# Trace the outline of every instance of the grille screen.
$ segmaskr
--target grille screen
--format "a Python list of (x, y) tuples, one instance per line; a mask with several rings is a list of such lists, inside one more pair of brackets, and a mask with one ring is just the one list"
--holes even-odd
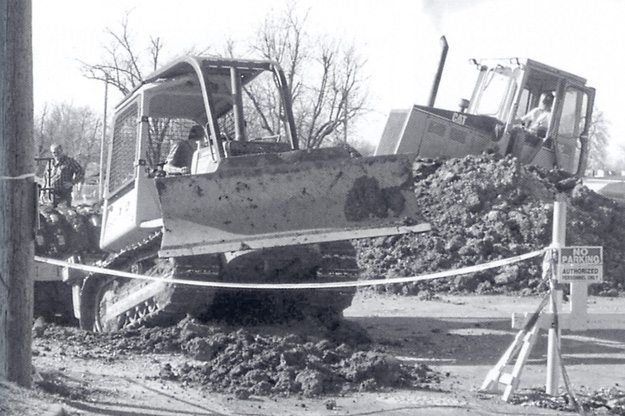
[(112, 151), (110, 163), (108, 189), (109, 193), (113, 193), (134, 177), (134, 166), (136, 146), (136, 140), (138, 132), (137, 125), (138, 120), (137, 116), (138, 112), (138, 108), (136, 104), (132, 106), (116, 120), (112, 142)]

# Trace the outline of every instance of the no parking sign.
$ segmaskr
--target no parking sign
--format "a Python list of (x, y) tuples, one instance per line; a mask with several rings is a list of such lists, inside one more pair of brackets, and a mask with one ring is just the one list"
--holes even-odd
[(599, 246), (580, 246), (578, 247), (568, 247), (560, 248), (558, 254), (557, 280), (561, 282), (586, 281), (599, 282), (603, 281), (603, 248)]

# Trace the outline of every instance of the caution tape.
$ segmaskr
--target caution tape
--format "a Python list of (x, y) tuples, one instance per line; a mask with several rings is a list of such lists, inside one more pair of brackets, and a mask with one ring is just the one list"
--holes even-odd
[[(546, 249), (544, 249), (505, 259), (498, 260), (488, 263), (447, 271), (418, 276), (358, 281), (329, 282), (321, 283), (285, 283), (273, 284), (251, 283), (217, 282), (200, 281), (184, 279), (165, 279), (170, 283), (206, 287), (240, 289), (252, 289), (267, 290), (286, 289), (290, 290), (299, 289), (322, 289), (355, 287), (414, 282), (429, 280), (478, 272), (511, 264), (542, 255)], [(35, 261), (68, 268), (80, 270), (86, 272), (135, 279), (155, 281), (163, 281), (162, 277), (145, 275), (94, 266), (68, 262), (56, 259), (35, 256)]]

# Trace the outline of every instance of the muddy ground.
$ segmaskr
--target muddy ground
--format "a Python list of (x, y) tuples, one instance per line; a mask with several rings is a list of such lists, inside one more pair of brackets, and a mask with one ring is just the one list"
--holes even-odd
[[(477, 392), (483, 380), (517, 333), (510, 326), (510, 313), (533, 311), (540, 301), (539, 297), (446, 295), (428, 299), (361, 292), (345, 314), (350, 326), (359, 325), (373, 342), (366, 348), (379, 356), (395, 357), (402, 370), (392, 364), (382, 369), (378, 386), (361, 382), (332, 392), (274, 392), (252, 391), (249, 386), (261, 385), (263, 380), (228, 389), (189, 377), (181, 377), (189, 368), (203, 366), (207, 361), (171, 347), (170, 330), (151, 330), (152, 346), (135, 332), (114, 339), (97, 337), (76, 329), (38, 324), (34, 327), (33, 363), (36, 370), (34, 388), (28, 391), (6, 383), (0, 384), (0, 414), (15, 415), (294, 415), (416, 415), (574, 414), (562, 387), (560, 396), (548, 401), (539, 393), (545, 383), (547, 334), (542, 333), (523, 372), (518, 395), (513, 396), (514, 405), (502, 402), (500, 396)], [(576, 395), (589, 409), (588, 414), (625, 414), (625, 329), (617, 331), (596, 330), (578, 333), (564, 332), (562, 346), (566, 368)], [(625, 298), (590, 297), (590, 313), (621, 313), (625, 308)], [(383, 375), (398, 377), (413, 373), (413, 384), (393, 385)], [(297, 340), (275, 329), (259, 331), (267, 338)], [(305, 339), (305, 329), (299, 328), (301, 340)], [(336, 352), (338, 345), (327, 349)], [(291, 327), (289, 334), (299, 331)]]
[[(522, 376), (521, 393), (513, 398), (515, 405), (502, 403), (499, 397), (477, 392), (481, 382), (515, 337), (510, 325), (511, 312), (533, 312), (547, 288), (538, 258), (502, 268), (430, 282), (380, 286), (360, 293), (346, 313), (346, 322), (330, 331), (313, 324), (275, 328), (232, 328), (216, 325), (204, 327), (189, 319), (175, 328), (141, 330), (101, 336), (39, 322), (34, 329), (33, 362), (36, 368), (34, 389), (26, 392), (8, 384), (0, 384), (0, 414), (44, 414), (56, 402), (56, 414), (95, 415), (253, 414), (257, 415), (488, 414), (558, 414), (572, 411), (568, 395), (549, 399), (540, 392), (545, 383), (546, 343), (543, 333)], [(591, 286), (591, 311), (624, 313), (625, 269), (625, 210), (587, 189), (579, 180), (558, 172), (523, 167), (514, 159), (482, 155), (444, 161), (418, 161), (415, 165), (415, 189), (419, 203), (419, 220), (431, 223), (433, 231), (422, 235), (372, 239), (356, 243), (363, 279), (419, 275), (484, 263), (541, 249), (550, 244), (553, 202), (558, 196), (567, 202), (567, 245), (599, 245), (604, 247), (604, 282)], [(600, 414), (624, 414), (625, 329), (616, 331), (593, 330), (581, 333), (564, 333), (563, 352), (574, 390), (589, 411)], [(89, 248), (98, 228), (92, 225), (90, 210), (84, 216), (53, 211), (42, 214), (43, 229), (37, 236), (37, 253), (56, 258), (85, 247)]]

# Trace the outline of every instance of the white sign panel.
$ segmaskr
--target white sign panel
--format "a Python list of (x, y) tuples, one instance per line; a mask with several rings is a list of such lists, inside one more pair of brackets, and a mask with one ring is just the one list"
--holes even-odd
[(559, 282), (586, 281), (599, 282), (603, 281), (603, 252), (602, 247), (591, 247), (581, 246), (579, 247), (565, 247), (559, 249), (557, 274)]

